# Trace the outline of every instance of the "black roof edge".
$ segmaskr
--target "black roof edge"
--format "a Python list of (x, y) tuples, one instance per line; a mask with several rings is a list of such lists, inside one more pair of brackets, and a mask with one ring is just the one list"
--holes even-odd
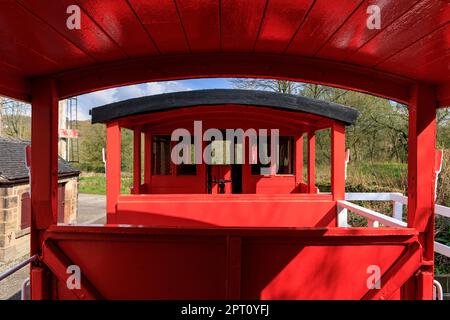
[(206, 105), (216, 105), (233, 104), (266, 107), (290, 111), (308, 113), (321, 116), (342, 122), (347, 125), (354, 124), (359, 114), (355, 109), (338, 104), (300, 96), (267, 91), (232, 89), (209, 89), (205, 90), (186, 91), (161, 94), (129, 99), (101, 106), (91, 109), (92, 123), (104, 123), (126, 117), (136, 115), (172, 110), (182, 108)]

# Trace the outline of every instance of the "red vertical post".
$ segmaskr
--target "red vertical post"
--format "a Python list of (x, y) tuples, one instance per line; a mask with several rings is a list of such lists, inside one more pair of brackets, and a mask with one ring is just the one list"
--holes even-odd
[(107, 130), (106, 167), (106, 175), (107, 207), (107, 223), (115, 223), (115, 217), (117, 201), (120, 194), (121, 178), (121, 142), (120, 127), (118, 122), (112, 122), (107, 124)]
[(308, 133), (308, 173), (307, 171), (308, 177), (308, 192), (310, 193), (314, 193), (316, 192), (315, 181), (315, 131), (311, 128)]
[[(57, 223), (58, 169), (58, 96), (55, 80), (47, 78), (45, 79), (37, 79), (32, 82), (32, 121), (31, 136), (32, 140), (31, 155), (31, 223), (30, 256), (41, 252), (40, 234), (52, 224)], [(43, 281), (33, 281), (37, 277), (32, 277), (31, 287), (32, 299), (39, 299), (45, 296), (45, 290)], [(32, 275), (36, 273), (36, 267), (32, 266), (31, 271)]]
[(298, 192), (301, 192), (300, 188), (300, 184), (303, 183), (303, 139), (303, 134), (299, 134), (301, 135), (296, 136), (295, 145), (295, 163), (295, 173), (296, 183), (298, 188)]
[(139, 128), (135, 128), (133, 132), (133, 140), (134, 144), (133, 145), (133, 194), (139, 194), (140, 192), (141, 180), (141, 129)]
[[(425, 274), (433, 274), (434, 254), (434, 197), (435, 175), (436, 133), (436, 113), (437, 103), (436, 94), (434, 88), (423, 84), (416, 84), (413, 89), (411, 101), (409, 105), (409, 127), (408, 150), (408, 227), (415, 228), (419, 233), (419, 239), (422, 245), (424, 251), (423, 255), (424, 265), (421, 272)], [(427, 299), (432, 296), (433, 285), (432, 276), (418, 276), (418, 299)]]
[(150, 132), (145, 132), (144, 153), (144, 181), (146, 188), (146, 193), (150, 193), (151, 189), (151, 177), (152, 171), (151, 173), (152, 167), (152, 136)]
[(333, 200), (345, 200), (345, 126), (342, 124), (337, 122), (333, 122), (331, 129), (331, 149), (331, 188)]

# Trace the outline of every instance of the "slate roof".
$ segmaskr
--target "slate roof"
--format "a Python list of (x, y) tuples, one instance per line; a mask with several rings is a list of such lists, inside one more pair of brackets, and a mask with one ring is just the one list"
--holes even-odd
[(232, 104), (247, 106), (268, 107), (268, 108), (313, 114), (332, 119), (342, 122), (347, 125), (354, 124), (359, 114), (357, 110), (343, 105), (295, 95), (274, 92), (255, 90), (227, 89), (209, 89), (205, 90), (198, 90), (169, 93), (148, 96), (121, 101), (97, 107), (91, 110), (92, 119), (92, 123), (105, 123), (115, 119), (136, 115), (170, 110), (189, 107), (202, 106), (208, 106)]
[[(11, 184), (28, 182), (29, 177), (27, 168), (25, 162), (25, 146), (31, 142), (4, 137), (0, 137), (0, 184)], [(77, 176), (80, 172), (72, 167), (65, 161), (59, 157), (58, 162), (58, 170), (60, 178), (67, 177)]]

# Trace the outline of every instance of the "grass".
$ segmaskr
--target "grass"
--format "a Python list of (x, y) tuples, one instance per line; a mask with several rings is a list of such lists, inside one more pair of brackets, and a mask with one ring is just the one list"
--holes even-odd
[[(106, 179), (104, 174), (96, 173), (82, 173), (79, 179), (79, 193), (98, 194), (102, 194), (102, 195), (106, 194)], [(124, 173), (126, 174), (122, 174), (121, 181), (121, 194), (130, 194), (130, 189), (132, 185), (132, 178), (130, 174)]]

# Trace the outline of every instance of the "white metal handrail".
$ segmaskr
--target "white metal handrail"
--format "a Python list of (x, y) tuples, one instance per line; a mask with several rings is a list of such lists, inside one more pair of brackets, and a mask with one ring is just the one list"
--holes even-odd
[(30, 257), (18, 264), (4, 272), (0, 274), (0, 281), (1, 281), (18, 271), (24, 267), (38, 258), (38, 256), (37, 254)]
[[(345, 201), (342, 200), (338, 201), (338, 225), (341, 227), (348, 227), (347, 209), (368, 219), (368, 225), (372, 227), (377, 227), (379, 223), (391, 227), (406, 227), (408, 224), (402, 221), (403, 211), (403, 206), (408, 205), (408, 198), (400, 193), (345, 193)], [(350, 202), (348, 201), (393, 201), (394, 204), (393, 217), (363, 207)], [(434, 251), (450, 258), (450, 246), (440, 243), (435, 241), (434, 247)], [(450, 218), (450, 207), (435, 204), (435, 214)]]

